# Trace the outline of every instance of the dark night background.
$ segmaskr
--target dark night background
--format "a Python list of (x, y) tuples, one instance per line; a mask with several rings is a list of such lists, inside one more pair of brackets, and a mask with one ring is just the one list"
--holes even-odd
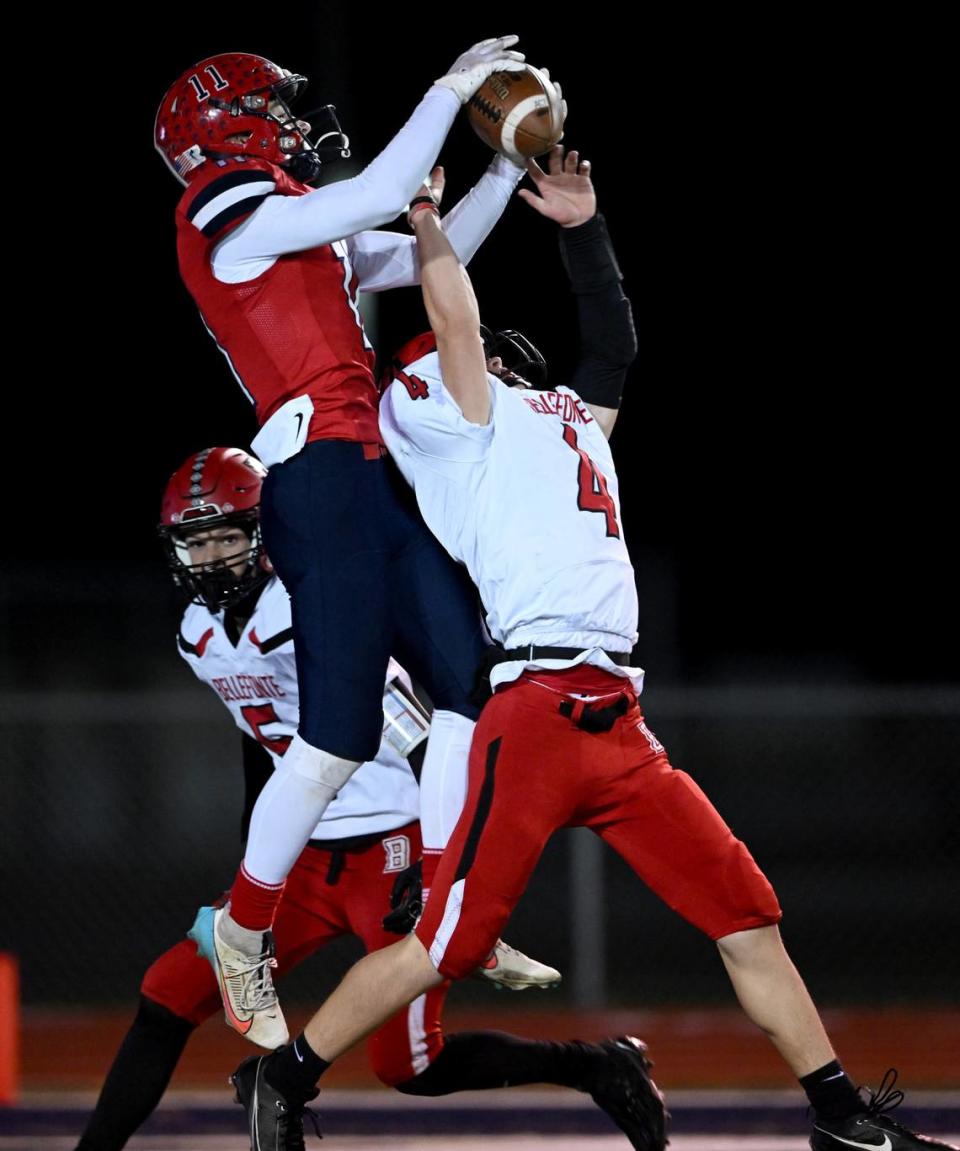
[[(49, 432), (69, 510), (37, 533), (37, 495), (29, 490), (12, 502), (28, 523), (29, 553), (18, 547), (12, 570), (75, 568), (82, 582), (108, 569), (158, 560), (153, 528), (164, 480), (189, 452), (213, 443), (247, 444), (254, 430), (251, 412), (200, 322), (177, 274), (172, 220), (179, 189), (150, 145), (159, 97), (179, 70), (226, 45), (258, 52), (312, 77), (304, 105), (334, 100), (360, 166), (371, 159), (399, 128), (431, 80), (478, 36), (514, 27), (531, 62), (550, 67), (570, 102), (566, 140), (590, 159), (633, 304), (641, 345), (614, 440), (628, 535), (637, 567), (666, 565), (676, 596), (670, 673), (696, 679), (741, 674), (901, 682), (953, 680), (951, 444), (930, 390), (941, 376), (906, 219), (917, 211), (905, 169), (912, 159), (904, 86), (877, 46), (890, 48), (875, 27), (869, 45), (854, 28), (755, 24), (639, 15), (637, 31), (627, 36), (602, 6), (589, 31), (519, 12), (460, 22), (420, 15), (378, 21), (364, 8), (286, 5), (282, 19), (244, 19), (243, 10), (191, 10), (189, 19), (153, 23), (131, 51), (131, 73), (111, 96), (110, 126), (69, 112), (91, 107), (93, 91), (68, 71), (63, 145), (83, 145), (73, 200), (55, 192), (58, 263), (75, 305), (59, 318), (37, 305), (41, 362), (58, 364)], [(545, 350), (559, 380), (575, 352), (567, 335), (573, 315), (549, 226), (517, 200), (471, 267), (487, 322), (523, 328)], [(481, 174), (487, 153), (463, 121), (456, 123), (444, 152), (450, 204)], [(378, 347), (383, 351), (423, 325), (417, 289), (381, 296)]]
[[(232, 755), (230, 724), (181, 666), (173, 647), (177, 612), (154, 530), (165, 480), (190, 452), (215, 444), (247, 445), (255, 430), (251, 410), (199, 320), (177, 273), (173, 216), (180, 189), (152, 148), (153, 115), (168, 84), (199, 58), (225, 50), (253, 51), (312, 78), (302, 107), (334, 101), (359, 170), (392, 138), (428, 86), (476, 39), (515, 30), (531, 64), (549, 67), (570, 103), (565, 142), (589, 159), (632, 302), (641, 345), (612, 442), (641, 603), (639, 662), (646, 667), (650, 722), (754, 846), (795, 917), (802, 967), (854, 945), (861, 949), (823, 983), (833, 997), (875, 997), (857, 957), (876, 963), (872, 929), (882, 915), (904, 961), (890, 995), (945, 996), (959, 926), (955, 912), (940, 926), (927, 967), (915, 970), (912, 942), (956, 898), (958, 721), (956, 574), (956, 418), (950, 416), (945, 307), (932, 272), (941, 259), (937, 159), (926, 146), (909, 33), (874, 14), (870, 27), (791, 15), (636, 10), (627, 33), (620, 6), (594, 5), (567, 26), (538, 5), (489, 16), (409, 7), (381, 16), (358, 4), (329, 9), (287, 3), (274, 14), (241, 6), (143, 14), (143, 25), (84, 26), (77, 39), (117, 43), (109, 69), (79, 53), (48, 69), (58, 164), (34, 177), (30, 198), (10, 210), (10, 244), (38, 236), (40, 267), (28, 247), (19, 306), (11, 312), (9, 390), (22, 396), (6, 436), (13, 525), (0, 578), (0, 672), (17, 781), (0, 826), (10, 868), (37, 851), (40, 888), (0, 946), (23, 950), (26, 995), (61, 994), (35, 918), (67, 859), (83, 887), (123, 901), (141, 873), (114, 840), (155, 822), (163, 850), (178, 855), (167, 920), (157, 927), (144, 906), (123, 944), (124, 977), (90, 969), (94, 995), (127, 996), (144, 965), (237, 858), (231, 791), (225, 816), (203, 791), (204, 754)], [(558, 381), (573, 363), (572, 310), (550, 225), (516, 200), (470, 267), (487, 324), (519, 327), (542, 348)], [(617, 943), (639, 921), (653, 948), (616, 952), (612, 983), (673, 995), (685, 972), (676, 949), (691, 931), (628, 883), (609, 903)], [(563, 965), (564, 890), (547, 877), (536, 893), (552, 924), (520, 918), (511, 940)], [(443, 150), (450, 205), (483, 173), (487, 151), (461, 120)], [(425, 325), (417, 288), (381, 296), (375, 341), (382, 354)], [(92, 714), (95, 691), (106, 709), (129, 706), (132, 729), (91, 742), (62, 715)], [(751, 694), (783, 685), (805, 700), (785, 720), (749, 719)], [(155, 688), (197, 710), (157, 735)], [(729, 691), (747, 710), (696, 715), (699, 689)], [(691, 943), (688, 986), (728, 998), (718, 972), (706, 983)], [(52, 794), (64, 810), (37, 824)], [(116, 782), (137, 765), (129, 794)], [(865, 917), (848, 933), (850, 907)]]

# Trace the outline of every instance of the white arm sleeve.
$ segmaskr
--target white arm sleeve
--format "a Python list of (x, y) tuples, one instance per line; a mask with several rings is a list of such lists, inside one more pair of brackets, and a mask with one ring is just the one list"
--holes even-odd
[(500, 218), (508, 204), (516, 186), (526, 170), (497, 154), (481, 179), (443, 218), (443, 229), (462, 264), (467, 265)]
[(242, 282), (252, 277), (244, 266), (269, 262), (286, 253), (313, 248), (380, 225), (396, 217), (415, 194), (432, 167), (460, 106), (456, 96), (446, 88), (434, 86), (428, 91), (405, 125), (385, 148), (358, 176), (296, 196), (268, 196), (254, 213), (216, 248), (214, 267), (217, 278), (225, 282)]
[[(502, 156), (496, 156), (481, 179), (443, 218), (443, 227), (460, 261), (466, 266), (502, 215), (524, 170)], [(419, 266), (416, 256), (414, 237), (383, 231), (353, 234), (348, 241), (351, 264), (358, 278), (359, 291), (374, 292), (419, 283)]]

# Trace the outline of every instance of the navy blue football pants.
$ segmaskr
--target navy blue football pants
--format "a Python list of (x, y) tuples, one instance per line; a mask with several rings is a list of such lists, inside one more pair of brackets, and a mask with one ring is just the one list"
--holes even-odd
[(264, 548), (291, 597), (300, 702), (299, 734), (308, 744), (344, 758), (362, 761), (375, 757), (382, 733), (382, 694), (388, 659), (392, 654), (428, 692), (435, 706), (477, 719), (478, 710), (468, 699), (486, 642), (476, 591), (465, 570), (452, 560), (422, 521), (412, 493), (388, 457), (365, 459), (363, 444), (322, 439), (308, 444), (295, 456), (270, 470), (262, 489), (261, 518)]

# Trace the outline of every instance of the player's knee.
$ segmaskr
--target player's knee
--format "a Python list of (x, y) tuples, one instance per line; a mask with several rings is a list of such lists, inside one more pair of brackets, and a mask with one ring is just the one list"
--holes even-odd
[(716, 944), (721, 954), (726, 961), (739, 965), (749, 965), (760, 962), (770, 955), (782, 953), (783, 949), (778, 926), (774, 923), (761, 923), (754, 926), (732, 932), (717, 939)]
[(392, 1049), (384, 1045), (377, 1046), (371, 1045), (370, 1057), (372, 1070), (382, 1084), (388, 1087), (395, 1087), (399, 1090), (402, 1083), (410, 1079), (411, 1075), (411, 1063), (409, 1049), (402, 1050)]
[[(487, 944), (488, 933), (476, 936), (468, 940), (465, 932), (452, 940), (450, 944), (441, 949), (438, 940), (434, 940), (427, 953), (432, 966), (438, 974), (438, 980), (443, 979), (457, 981), (472, 975), (489, 956), (498, 936), (499, 932), (492, 935), (492, 941)], [(503, 922), (508, 918), (504, 915)]]
[(424, 1072), (400, 1082), (389, 1083), (399, 1092), (410, 1096), (429, 1097), (436, 1097), (448, 1093), (430, 1073), (432, 1069), (428, 1067)]
[(183, 940), (162, 955), (148, 968), (141, 982), (140, 992), (143, 999), (164, 1009), (193, 1026), (197, 1026), (215, 1013), (221, 1002), (215, 978), (209, 964), (197, 955), (195, 947), (191, 941)]
[(414, 1041), (409, 1024), (409, 1013), (404, 1020), (403, 1012), (368, 1040), (368, 1052), (371, 1068), (383, 1084), (409, 1094), (433, 1094), (442, 1092), (420, 1091), (407, 1085), (419, 1083), (421, 1075), (427, 1070), (442, 1051), (444, 1041), (439, 1019)]
[(141, 1029), (184, 1036), (192, 1032), (198, 1026), (195, 1022), (180, 1015), (169, 1008), (142, 993), (134, 1025)]
[[(718, 901), (714, 898), (709, 900), (701, 908), (703, 916), (690, 916), (715, 942), (767, 928), (774, 928), (782, 918), (782, 912), (774, 888), (755, 862), (744, 844), (735, 840), (724, 867), (717, 870), (723, 881), (720, 887), (723, 897)], [(746, 946), (751, 948), (755, 941), (749, 940)]]
[(349, 780), (359, 766), (361, 761), (343, 758), (322, 750), (305, 741), (300, 735), (295, 735), (282, 760), (283, 770), (292, 772), (319, 788), (336, 792)]
[(146, 971), (141, 982), (140, 993), (150, 1001), (171, 1009), (173, 1003), (177, 999), (179, 963), (175, 948), (160, 956)]
[(415, 1075), (393, 1085), (397, 1091), (407, 1095), (423, 1097), (436, 1097), (462, 1090), (464, 1086), (464, 1060), (456, 1058), (457, 1036), (451, 1036), (446, 1041), (427, 1066)]

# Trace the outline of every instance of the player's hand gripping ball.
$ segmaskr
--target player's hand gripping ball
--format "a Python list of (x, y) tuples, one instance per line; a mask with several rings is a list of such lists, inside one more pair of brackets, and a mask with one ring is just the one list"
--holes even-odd
[(522, 71), (493, 73), (469, 100), (467, 106), (469, 122), (478, 135), (492, 148), (521, 166), (528, 158), (544, 154), (562, 138), (567, 109), (559, 86), (552, 81), (547, 70), (525, 65)]

